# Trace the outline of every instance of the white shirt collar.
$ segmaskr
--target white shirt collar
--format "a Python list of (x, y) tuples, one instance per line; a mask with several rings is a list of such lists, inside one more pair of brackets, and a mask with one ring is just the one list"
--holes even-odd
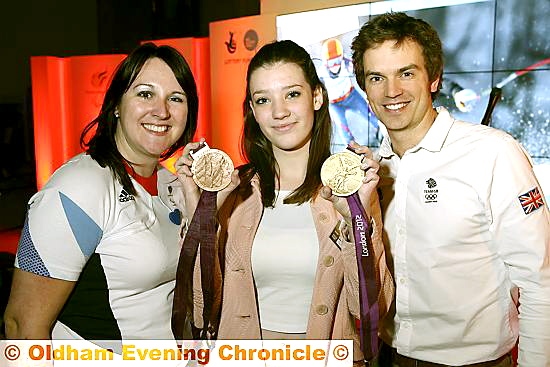
[[(430, 128), (422, 140), (414, 147), (409, 150), (416, 151), (422, 148), (431, 151), (440, 151), (445, 141), (454, 121), (447, 109), (441, 106), (436, 108), (438, 115)], [(384, 158), (389, 158), (396, 154), (392, 148), (390, 136), (385, 134), (379, 149), (379, 155)]]

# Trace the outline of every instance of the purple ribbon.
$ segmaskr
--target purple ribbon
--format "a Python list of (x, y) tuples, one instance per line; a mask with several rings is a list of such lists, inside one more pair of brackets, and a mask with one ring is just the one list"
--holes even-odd
[(360, 303), (360, 335), (361, 347), (365, 360), (369, 361), (377, 355), (379, 350), (378, 326), (379, 320), (379, 308), (378, 299), (380, 284), (375, 264), (374, 248), (371, 239), (372, 228), (361, 202), (357, 192), (347, 197), (347, 201), (350, 209), (354, 235), (358, 268)]
[[(217, 331), (217, 324), (216, 317), (218, 310), (213, 308), (215, 294), (221, 289), (219, 284), (215, 284), (214, 275), (216, 251), (216, 234), (217, 230), (216, 213), (216, 204), (217, 192), (202, 191), (201, 195), (196, 209), (185, 236), (181, 250), (176, 273), (176, 281), (174, 295), (171, 325), (176, 340), (193, 339), (207, 339), (209, 333), (215, 338)], [(193, 321), (193, 275), (196, 258), (200, 246), (200, 252), (201, 279), (203, 299), (203, 319), (204, 325), (202, 329), (196, 328)]]

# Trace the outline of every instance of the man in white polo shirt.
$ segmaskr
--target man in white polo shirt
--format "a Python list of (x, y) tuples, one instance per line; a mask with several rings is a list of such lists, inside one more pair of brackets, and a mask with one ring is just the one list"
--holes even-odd
[(359, 84), (365, 90), (371, 108), (388, 131), (379, 149), (381, 198), (387, 244), (396, 283), (395, 317), (381, 326), (381, 336), (390, 347), (381, 355), (381, 366), (388, 357), (390, 366), (453, 366), (512, 366), (509, 354), (519, 337), (518, 366), (523, 367), (550, 366), (550, 215), (542, 191), (533, 171), (531, 159), (518, 142), (505, 132), (485, 126), (456, 120), (443, 108), (434, 109), (432, 103), (440, 88), (443, 69), (442, 45), (436, 31), (427, 23), (400, 13), (387, 13), (372, 19), (362, 27), (352, 44), (355, 73)]

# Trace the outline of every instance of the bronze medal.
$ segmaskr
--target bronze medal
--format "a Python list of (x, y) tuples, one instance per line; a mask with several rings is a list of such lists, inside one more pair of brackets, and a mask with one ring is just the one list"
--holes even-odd
[(231, 181), (231, 175), (234, 169), (233, 163), (230, 157), (224, 152), (218, 149), (211, 149), (205, 142), (203, 146), (190, 154), (194, 158), (191, 169), (195, 183), (202, 189), (208, 191), (219, 191), (228, 186)]

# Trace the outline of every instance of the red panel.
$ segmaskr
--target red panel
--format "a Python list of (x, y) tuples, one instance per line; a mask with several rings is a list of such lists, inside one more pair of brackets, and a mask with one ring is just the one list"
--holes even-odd
[(85, 125), (97, 116), (109, 80), (115, 68), (126, 55), (93, 55), (62, 58), (47, 56), (31, 57), (31, 72), (33, 103), (35, 151), (36, 165), (37, 188), (41, 189), (52, 173), (65, 161), (82, 151), (79, 144), (80, 133)]
[(12, 229), (8, 230), (0, 231), (0, 252), (5, 252), (10, 253), (15, 255), (17, 250), (19, 240), (21, 232), (20, 228)]
[(65, 131), (66, 135), (65, 145), (67, 159), (81, 152), (82, 150), (79, 143), (79, 137), (84, 127), (97, 116), (100, 110), (106, 90), (116, 67), (126, 55), (95, 55), (93, 56), (83, 56), (71, 57), (67, 59), (67, 80), (69, 83), (69, 87), (67, 95), (67, 106), (69, 121)]
[(35, 154), (36, 158), (36, 172), (38, 189), (40, 189), (50, 176), (52, 172), (64, 162), (64, 153), (62, 133), (66, 124), (66, 113), (63, 107), (64, 93), (64, 60), (59, 58), (47, 57), (31, 57), (31, 70), (33, 105)]

